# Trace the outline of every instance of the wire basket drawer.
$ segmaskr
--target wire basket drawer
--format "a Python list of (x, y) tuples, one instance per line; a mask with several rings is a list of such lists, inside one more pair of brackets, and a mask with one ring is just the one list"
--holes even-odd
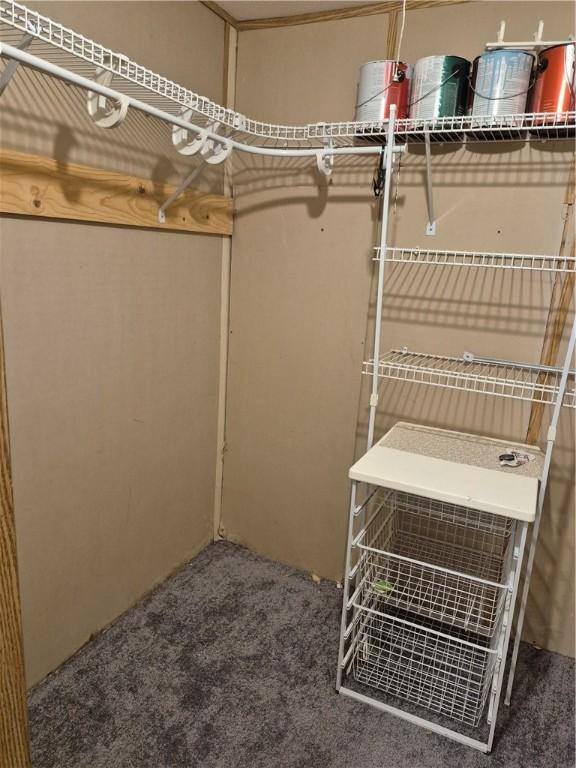
[(430, 620), (426, 626), (409, 621), (410, 615), (393, 609), (393, 613), (383, 613), (359, 607), (356, 619), (355, 651), (352, 662), (352, 674), (357, 681), (469, 725), (477, 726), (484, 710), (497, 660), (497, 651), (491, 648), (487, 638), (470, 636), (462, 632), (447, 635), (439, 631), (436, 624)]
[(361, 602), (366, 604), (370, 594), (384, 603), (436, 621), (487, 637), (492, 637), (498, 628), (508, 589), (508, 566), (513, 537), (514, 521), (486, 513), (396, 491), (387, 491), (379, 497), (376, 508), (356, 543), (361, 553), (359, 573), (359, 590), (363, 596)]

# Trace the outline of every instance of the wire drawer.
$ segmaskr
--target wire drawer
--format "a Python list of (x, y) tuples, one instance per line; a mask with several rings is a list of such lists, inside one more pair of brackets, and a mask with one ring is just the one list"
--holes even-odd
[(357, 681), (381, 690), (472, 726), (479, 724), (489, 692), (498, 656), (497, 651), (490, 647), (488, 638), (475, 638), (461, 631), (452, 630), (452, 635), (447, 635), (438, 630), (438, 625), (431, 621), (415, 623), (410, 620), (411, 616), (396, 609), (389, 609), (376, 602), (375, 608), (383, 607), (388, 613), (382, 613), (372, 608), (357, 607), (354, 642), (355, 650), (352, 660), (352, 674)]
[(363, 595), (359, 601), (366, 605), (370, 595), (385, 604), (487, 637), (492, 637), (498, 627), (508, 588), (507, 564), (510, 556), (514, 520), (397, 491), (383, 491), (378, 495), (375, 510), (355, 543), (361, 552), (359, 571), (358, 591)]

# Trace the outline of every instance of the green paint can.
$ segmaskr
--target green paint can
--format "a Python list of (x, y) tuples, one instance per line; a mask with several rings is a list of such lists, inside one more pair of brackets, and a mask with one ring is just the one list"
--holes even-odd
[(468, 96), (470, 61), (457, 56), (435, 55), (420, 59), (415, 63), (409, 106), (409, 118), (429, 121), (439, 118), (464, 115), (466, 111)]

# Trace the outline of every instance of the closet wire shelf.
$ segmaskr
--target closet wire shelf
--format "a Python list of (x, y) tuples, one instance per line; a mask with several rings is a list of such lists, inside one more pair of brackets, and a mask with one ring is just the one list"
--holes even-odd
[[(479, 359), (468, 360), (461, 358), (414, 352), (404, 349), (392, 349), (375, 362), (373, 358), (363, 363), (363, 375), (373, 375), (375, 371), (379, 377), (469, 392), (553, 405), (558, 394), (561, 376), (561, 369), (544, 369), (540, 366), (502, 361), (483, 361)], [(576, 409), (576, 394), (573, 371), (571, 371), (562, 405)]]
[[(386, 262), (423, 265), (508, 269), (539, 272), (567, 273), (576, 274), (576, 257), (570, 256), (556, 256), (533, 254), (443, 250), (434, 250), (417, 247), (413, 248), (389, 247), (386, 251)], [(381, 248), (375, 249), (375, 262), (380, 260)]]
[[(127, 57), (65, 27), (13, 0), (0, 0), (0, 43), (19, 47), (27, 37), (25, 46), (27, 52), (50, 63), (55, 64), (76, 75), (95, 80), (104, 72), (111, 73), (109, 87), (126, 96), (140, 101), (193, 124), (219, 133), (222, 137), (237, 141), (245, 146), (280, 149), (343, 148), (365, 143), (384, 144), (388, 121), (340, 122), (323, 122), (296, 126), (273, 124), (255, 120), (218, 104), (134, 62)], [(566, 138), (572, 136), (576, 122), (576, 111), (556, 113), (532, 113), (512, 115), (478, 117), (460, 116), (425, 121), (414, 119), (397, 120), (395, 138), (400, 142), (424, 143), (427, 135), (441, 142), (526, 140), (532, 138)]]
[(354, 544), (360, 553), (359, 584), (354, 597), (364, 605), (370, 604), (370, 595), (387, 607), (393, 607), (486, 637), (493, 637), (499, 624), (508, 588), (506, 566), (511, 556), (513, 523), (510, 519), (410, 494), (394, 491), (378, 504), (367, 525), (360, 533)]

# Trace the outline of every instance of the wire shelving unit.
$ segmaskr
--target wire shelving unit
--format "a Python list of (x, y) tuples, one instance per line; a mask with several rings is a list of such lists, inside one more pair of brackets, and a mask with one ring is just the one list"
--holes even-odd
[[(388, 266), (395, 269), (438, 266), (575, 276), (576, 258), (572, 255), (559, 258), (544, 254), (505, 253), (389, 246), (388, 237), (390, 198), (396, 146), (412, 142), (425, 143), (427, 167), (428, 234), (435, 233), (430, 150), (431, 142), (511, 141), (529, 139), (571, 139), (574, 135), (572, 115), (514, 115), (497, 118), (448, 117), (428, 124), (396, 119), (392, 106), (381, 161), (385, 184), (381, 194), (380, 230), (374, 256), (377, 267), (376, 309), (372, 355), (363, 365), (363, 373), (371, 379), (367, 454), (349, 471), (352, 481), (339, 656), (336, 687), (341, 693), (487, 753), (492, 747), (529, 523), (534, 523), (507, 687), (506, 704), (510, 701), (530, 579), (561, 407), (576, 408), (575, 372), (571, 367), (576, 341), (575, 319), (562, 366), (478, 357), (468, 351), (461, 357), (398, 349), (382, 352), (382, 320)], [(415, 451), (379, 453), (389, 435), (374, 445), (376, 416), (383, 378), (551, 406), (553, 410), (538, 481), (508, 475), (507, 480), (518, 481), (511, 496), (524, 491), (526, 517), (479, 509), (473, 488), (500, 482), (493, 468), (478, 476), (463, 471), (467, 459), (423, 461)], [(349, 680), (424, 708), (462, 724), (477, 728), (484, 717), (489, 727), (487, 739), (478, 738), (350, 685)], [(352, 123), (320, 128), (339, 137), (358, 128)], [(449, 504), (462, 469), (462, 504)], [(420, 472), (424, 479), (421, 492), (405, 492)], [(364, 501), (356, 503), (362, 483), (366, 487)], [(507, 452), (493, 441), (493, 451)], [(438, 477), (448, 474), (440, 489)], [(369, 130), (361, 141), (370, 142)], [(365, 462), (364, 475), (358, 468)]]
[[(375, 372), (379, 378), (393, 379), (439, 387), (552, 405), (556, 402), (561, 389), (562, 369), (504, 361), (461, 358), (414, 352), (403, 349), (393, 349), (380, 357), (376, 366), (372, 358), (363, 364), (363, 373), (372, 376)], [(574, 381), (574, 372), (570, 370), (568, 387), (564, 390), (562, 404), (567, 407), (576, 408), (576, 393)]]
[[(576, 257), (566, 256), (561, 257), (548, 255), (492, 252), (443, 250), (434, 250), (417, 247), (412, 248), (390, 247), (386, 249), (386, 261), (393, 263), (442, 266), (483, 268), (558, 273), (576, 273)], [(375, 248), (375, 261), (380, 261), (380, 248)]]
[[(0, 0), (0, 55), (80, 86), (115, 102), (146, 111), (182, 130), (209, 138), (225, 147), (254, 153), (281, 156), (314, 156), (319, 150), (324, 158), (337, 154), (379, 154), (388, 131), (389, 121), (322, 122), (300, 125), (274, 124), (254, 119), (219, 104), (133, 61), (123, 54), (110, 49), (13, 0)], [(427, 139), (443, 142), (496, 142), (538, 139), (563, 138), (573, 135), (576, 122), (576, 111), (556, 113), (534, 113), (481, 117), (448, 117), (427, 121), (408, 119), (394, 121), (395, 144), (424, 143)], [(324, 164), (324, 169), (330, 171), (329, 164)]]

